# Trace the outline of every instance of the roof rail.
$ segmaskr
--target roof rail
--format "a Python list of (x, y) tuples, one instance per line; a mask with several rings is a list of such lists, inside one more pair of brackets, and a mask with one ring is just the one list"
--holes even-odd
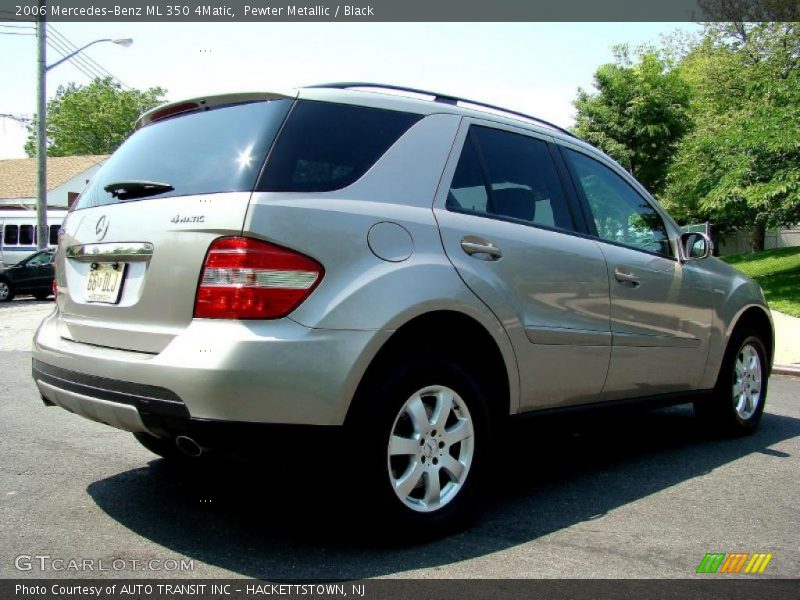
[(566, 129), (540, 118), (520, 112), (482, 102), (442, 93), (396, 85), (365, 82), (336, 82), (303, 86), (309, 88), (327, 88), (336, 89), (369, 88), (401, 91), (423, 95), (432, 96), (434, 101), (452, 105), (456, 105), (461, 102), (523, 118), (555, 130), (576, 139), (580, 139), (579, 137)]

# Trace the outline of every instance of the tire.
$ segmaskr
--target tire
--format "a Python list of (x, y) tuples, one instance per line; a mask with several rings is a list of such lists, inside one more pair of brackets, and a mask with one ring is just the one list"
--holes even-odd
[(15, 293), (10, 283), (4, 280), (0, 280), (0, 302), (8, 302), (12, 301), (15, 296)]
[(348, 425), (348, 455), (362, 457), (365, 471), (357, 474), (359, 487), (366, 486), (372, 514), (383, 531), (387, 526), (402, 537), (422, 538), (440, 535), (464, 524), (475, 505), (490, 453), (491, 427), (487, 400), (476, 380), (456, 363), (446, 358), (431, 357), (417, 359), (383, 370), (359, 396), (357, 416)]
[(729, 342), (716, 385), (710, 397), (694, 403), (695, 414), (713, 431), (725, 435), (733, 436), (750, 434), (755, 430), (761, 420), (767, 395), (768, 375), (767, 351), (761, 338), (757, 332), (752, 330), (744, 330), (734, 334)]
[(47, 299), (51, 296), (51, 294), (48, 290), (48, 292), (38, 292), (34, 294), (35, 299), (41, 301), (43, 301)]

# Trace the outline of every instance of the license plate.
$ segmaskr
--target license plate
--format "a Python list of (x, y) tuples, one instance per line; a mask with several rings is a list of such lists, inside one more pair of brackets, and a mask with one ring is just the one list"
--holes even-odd
[(123, 277), (126, 265), (123, 263), (94, 263), (86, 279), (84, 290), (85, 301), (115, 304), (119, 301), (122, 285)]

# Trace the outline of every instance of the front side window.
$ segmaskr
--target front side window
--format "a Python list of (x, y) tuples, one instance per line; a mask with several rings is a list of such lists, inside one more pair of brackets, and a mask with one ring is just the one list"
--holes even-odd
[(637, 192), (621, 177), (599, 162), (579, 152), (564, 148), (564, 152), (575, 173), (580, 187), (590, 208), (599, 238), (645, 251), (671, 257), (672, 253), (666, 228), (662, 218), (647, 200)]
[(473, 212), (510, 218), (548, 227), (571, 230), (574, 226), (560, 182), (545, 142), (528, 136), (480, 126), (472, 126), (468, 135), (448, 194), (447, 207), (452, 210)]
[(338, 190), (350, 185), (360, 178), (412, 125), (421, 119), (422, 115), (361, 106), (312, 101), (299, 101), (290, 114), (270, 154), (264, 175), (258, 187), (259, 191), (286, 192), (318, 192)]

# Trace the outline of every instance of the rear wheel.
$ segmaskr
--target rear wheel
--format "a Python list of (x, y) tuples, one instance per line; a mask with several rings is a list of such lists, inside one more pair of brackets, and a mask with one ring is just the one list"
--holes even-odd
[(0, 302), (7, 302), (13, 300), (15, 294), (10, 284), (6, 281), (0, 280)]
[(364, 457), (365, 478), (372, 500), (378, 509), (381, 524), (389, 523), (400, 533), (416, 536), (436, 535), (461, 524), (469, 514), (477, 497), (478, 484), (482, 478), (489, 452), (490, 430), (488, 403), (478, 384), (472, 376), (455, 363), (445, 358), (417, 359), (386, 370), (367, 391), (360, 404), (361, 411), (350, 430), (350, 452)]
[(695, 402), (695, 413), (714, 429), (722, 433), (732, 435), (748, 434), (755, 430), (762, 416), (767, 392), (768, 365), (765, 345), (756, 331), (744, 331), (732, 337), (714, 390), (711, 398)]

